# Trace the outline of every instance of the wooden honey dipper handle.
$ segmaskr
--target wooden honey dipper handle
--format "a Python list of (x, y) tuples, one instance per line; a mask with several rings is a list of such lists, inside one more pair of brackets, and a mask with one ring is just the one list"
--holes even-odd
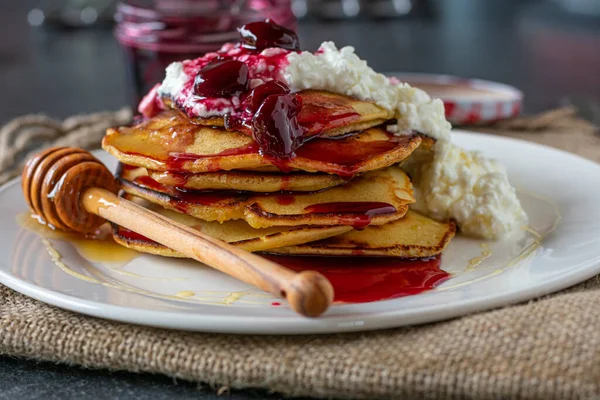
[(84, 150), (59, 148), (50, 150), (35, 156), (28, 162), (23, 173), (23, 191), (32, 210), (49, 223), (61, 229), (69, 229), (81, 232), (91, 232), (106, 220), (110, 221), (144, 236), (225, 273), (275, 295), (286, 298), (292, 308), (303, 316), (315, 317), (326, 311), (333, 301), (333, 289), (329, 281), (316, 271), (305, 271), (298, 273), (254, 254), (247, 252), (148, 210), (136, 204), (116, 196), (118, 188), (111, 173), (97, 160)]

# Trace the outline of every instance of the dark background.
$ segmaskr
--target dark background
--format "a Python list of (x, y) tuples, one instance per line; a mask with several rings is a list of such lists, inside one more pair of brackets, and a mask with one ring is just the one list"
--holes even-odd
[[(553, 0), (439, 0), (432, 2), (432, 13), (426, 17), (371, 21), (363, 19), (325, 22), (311, 19), (301, 21), (299, 30), (304, 49), (314, 49), (324, 40), (333, 40), (339, 45), (352, 44), (362, 58), (378, 71), (430, 72), (501, 81), (515, 86), (526, 92), (525, 113), (532, 113), (571, 103), (585, 107), (600, 100), (600, 18), (566, 12)], [(29, 27), (26, 14), (38, 2), (0, 0), (0, 125), (21, 114), (42, 112), (55, 117), (64, 117), (77, 113), (117, 109), (129, 103), (123, 59), (110, 29), (59, 30)], [(131, 398), (153, 398), (210, 399), (217, 398), (214, 390), (160, 376), (85, 370), (79, 368), (0, 357), (0, 399)], [(264, 392), (246, 391), (218, 397), (235, 399), (268, 398)]]
[[(369, 21), (359, 20), (326, 22), (307, 20), (301, 21), (299, 30), (304, 48), (314, 49), (324, 40), (334, 40), (339, 46), (350, 44), (356, 47), (357, 53), (378, 71), (433, 72), (500, 81), (519, 87), (526, 93), (526, 112), (534, 112), (553, 107), (569, 98), (578, 100), (600, 96), (600, 18), (569, 14), (552, 1), (516, 0), (439, 0), (433, 3), (434, 17)], [(23, 113), (42, 112), (59, 118), (76, 113), (117, 109), (129, 102), (123, 57), (109, 28), (65, 31), (30, 27), (26, 21), (26, 13), (37, 2), (1, 0), (0, 5), (0, 92), (3, 98), (0, 110), (0, 124)]]

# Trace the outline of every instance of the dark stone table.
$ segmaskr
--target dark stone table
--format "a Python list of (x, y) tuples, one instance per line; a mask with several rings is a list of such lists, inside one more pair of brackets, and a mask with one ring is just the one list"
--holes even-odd
[[(502, 81), (518, 87), (526, 93), (525, 111), (532, 113), (567, 103), (585, 104), (600, 98), (600, 18), (567, 14), (552, 1), (519, 0), (437, 0), (434, 4), (434, 13), (426, 18), (369, 21), (361, 20), (338, 22), (303, 21), (299, 26), (304, 48), (315, 49), (322, 40), (332, 40), (341, 45), (351, 44), (376, 70), (440, 73)], [(26, 12), (37, 2), (29, 1), (0, 2), (0, 124), (24, 113), (41, 112), (60, 118), (76, 113), (117, 109), (128, 103), (123, 59), (109, 29), (61, 31), (30, 28), (26, 23)], [(160, 376), (85, 370), (79, 368), (0, 357), (0, 399), (137, 398), (218, 399), (214, 390)], [(247, 391), (230, 394), (230, 399), (279, 398), (260, 392)]]

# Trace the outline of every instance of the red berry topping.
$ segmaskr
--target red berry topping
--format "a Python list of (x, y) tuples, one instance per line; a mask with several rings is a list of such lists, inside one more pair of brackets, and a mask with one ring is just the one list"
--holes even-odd
[(253, 121), (253, 138), (258, 143), (261, 153), (273, 156), (279, 158), (289, 158), (293, 157), (295, 151), (301, 143), (301, 138), (303, 134), (303, 130), (298, 123), (297, 118), (302, 106), (300, 98), (293, 94), (274, 94), (265, 98), (262, 104), (254, 116)]
[(194, 94), (203, 97), (225, 97), (238, 96), (248, 89), (249, 79), (249, 70), (246, 64), (240, 61), (234, 60), (226, 60), (219, 59), (212, 61), (199, 71), (194, 81)]
[(247, 24), (238, 29), (242, 39), (242, 47), (261, 51), (267, 48), (278, 47), (290, 50), (296, 51), (300, 50), (300, 45), (298, 37), (295, 32), (279, 25), (270, 20), (271, 19)]
[(260, 106), (263, 102), (269, 95), (278, 94), (285, 94), (290, 93), (290, 89), (283, 83), (279, 81), (275, 80), (271, 80), (258, 86), (251, 90), (251, 91), (244, 101), (244, 108), (249, 112), (253, 114), (258, 110)]

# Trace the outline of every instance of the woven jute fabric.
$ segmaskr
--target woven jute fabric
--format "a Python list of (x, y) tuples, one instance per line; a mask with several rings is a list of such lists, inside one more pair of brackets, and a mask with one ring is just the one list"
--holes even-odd
[[(487, 399), (506, 398), (539, 399), (600, 399), (600, 279), (597, 277), (562, 292), (522, 304), (433, 324), (373, 332), (348, 334), (293, 336), (258, 336), (190, 333), (136, 326), (83, 316), (47, 305), (0, 286), (0, 353), (110, 370), (144, 371), (231, 388), (262, 388), (286, 395), (373, 399), (460, 398)], [(574, 113), (561, 110), (560, 118), (537, 121), (531, 118), (479, 130), (536, 141), (576, 152), (600, 162), (600, 140), (594, 127), (577, 118)], [(12, 165), (2, 164), (4, 176), (11, 176), (22, 158), (14, 150), (15, 137), (0, 137), (0, 155), (10, 154)], [(16, 137), (32, 127), (14, 124), (2, 134)], [(101, 126), (90, 124), (85, 134), (88, 139), (102, 137)], [(115, 122), (130, 117), (125, 111), (120, 114), (104, 114), (103, 118)], [(59, 140), (69, 134), (56, 121), (55, 128), (64, 133), (47, 143)], [(21, 145), (20, 152), (31, 151), (31, 146)], [(98, 141), (91, 140), (84, 147), (96, 146)]]

